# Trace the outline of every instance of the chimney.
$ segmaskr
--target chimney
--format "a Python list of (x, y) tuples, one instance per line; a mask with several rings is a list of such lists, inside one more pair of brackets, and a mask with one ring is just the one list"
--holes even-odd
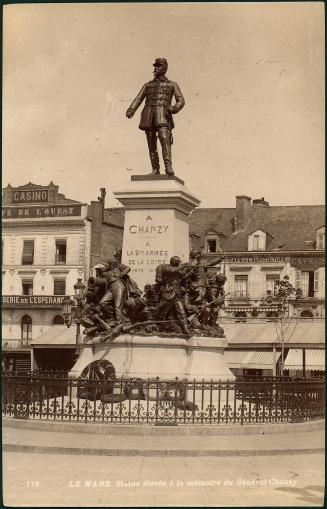
[(252, 205), (258, 207), (269, 207), (269, 203), (266, 201), (265, 200), (263, 196), (261, 199), (255, 199), (252, 201)]
[(237, 230), (240, 231), (245, 229), (250, 219), (251, 215), (251, 198), (247, 196), (243, 195), (238, 195), (240, 196), (236, 196), (236, 210), (237, 226)]
[(106, 189), (104, 188), (100, 188), (100, 190), (101, 194), (99, 198), (98, 196), (98, 201), (101, 205), (102, 211), (102, 222), (104, 218), (105, 198), (106, 194)]

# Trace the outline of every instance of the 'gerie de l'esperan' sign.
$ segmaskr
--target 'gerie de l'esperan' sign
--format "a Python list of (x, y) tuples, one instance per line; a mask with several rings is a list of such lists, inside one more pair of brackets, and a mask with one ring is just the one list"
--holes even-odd
[(14, 306), (33, 306), (37, 307), (44, 306), (61, 306), (65, 296), (61, 295), (60, 296), (56, 295), (2, 295), (2, 307)]

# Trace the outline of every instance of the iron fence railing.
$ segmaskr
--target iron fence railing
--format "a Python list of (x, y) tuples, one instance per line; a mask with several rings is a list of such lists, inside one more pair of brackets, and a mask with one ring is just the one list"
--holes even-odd
[(4, 372), (3, 377), (3, 399), (2, 408), (4, 416), (20, 419), (35, 419), (59, 421), (114, 423), (129, 424), (134, 423), (157, 424), (209, 424), (213, 425), (297, 422), (324, 418), (324, 379), (252, 378), (240, 378), (233, 381), (194, 381), (147, 379), (111, 379), (69, 378), (65, 372), (50, 372), (8, 373)]

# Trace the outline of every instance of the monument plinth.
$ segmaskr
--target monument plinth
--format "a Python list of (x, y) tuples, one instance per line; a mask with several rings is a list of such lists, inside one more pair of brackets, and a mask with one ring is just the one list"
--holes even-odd
[(183, 338), (161, 337), (155, 335), (142, 336), (126, 334), (119, 337), (110, 345), (102, 344), (93, 345), (93, 349), (85, 346), (79, 360), (71, 371), (71, 376), (79, 376), (84, 368), (91, 362), (99, 360), (108, 360), (113, 364), (117, 378), (132, 378), (153, 379), (157, 377), (161, 379), (174, 381), (177, 377), (183, 381), (203, 380), (233, 380), (234, 378), (224, 359), (224, 349), (227, 345), (227, 340), (223, 338), (194, 337), (187, 339)]
[(146, 284), (153, 283), (157, 266), (168, 262), (172, 256), (179, 256), (183, 264), (189, 260), (189, 215), (194, 208), (199, 206), (200, 202), (185, 186), (182, 180), (174, 176), (162, 175), (138, 175), (133, 177), (131, 181), (124, 190), (114, 192), (115, 197), (120, 201), (125, 208), (125, 221), (122, 254), (122, 262), (131, 268), (131, 276), (143, 290)]

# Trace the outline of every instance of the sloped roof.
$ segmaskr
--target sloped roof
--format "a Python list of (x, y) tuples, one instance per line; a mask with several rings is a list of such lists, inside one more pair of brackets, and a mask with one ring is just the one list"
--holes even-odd
[[(251, 343), (254, 347), (259, 344), (274, 343), (281, 344), (280, 334), (280, 330), (276, 328), (275, 322), (261, 322), (259, 323), (247, 323), (235, 324), (237, 323), (222, 324), (223, 329), (229, 345), (240, 345)], [(286, 347), (297, 344), (315, 344), (323, 347), (325, 343), (325, 325), (323, 320), (316, 320), (296, 321), (296, 320), (289, 325), (288, 329), (284, 331), (284, 343)]]
[[(224, 236), (228, 237), (233, 234), (232, 227), (232, 221), (235, 214), (235, 209), (231, 208), (196, 208), (192, 213), (190, 217), (190, 235), (194, 234), (198, 236), (198, 238), (193, 240), (193, 248), (200, 249), (204, 244), (204, 238), (206, 230), (215, 230), (222, 233)], [(223, 241), (221, 245), (224, 245)]]
[(20, 190), (29, 189), (45, 189), (46, 187), (47, 186), (39, 185), (35, 184), (31, 182), (28, 183), (20, 186), (15, 187), (15, 189), (22, 189)]
[(199, 235), (201, 238), (198, 243), (203, 245), (204, 241), (205, 231), (209, 228), (214, 228), (229, 236), (224, 242), (221, 238), (222, 247), (225, 252), (247, 251), (248, 241), (248, 236), (257, 230), (263, 230), (268, 234), (266, 250), (275, 250), (283, 251), (298, 250), (315, 250), (315, 237), (316, 229), (324, 225), (325, 207), (321, 205), (313, 206), (274, 206), (270, 207), (256, 206), (251, 206), (251, 216), (245, 230), (233, 233), (232, 228), (232, 222), (233, 218), (236, 214), (236, 209), (211, 209), (198, 208), (192, 214), (190, 220), (190, 231)]
[(65, 195), (58, 193), (56, 196), (56, 204), (81, 204), (81, 202), (67, 198), (66, 199)]

